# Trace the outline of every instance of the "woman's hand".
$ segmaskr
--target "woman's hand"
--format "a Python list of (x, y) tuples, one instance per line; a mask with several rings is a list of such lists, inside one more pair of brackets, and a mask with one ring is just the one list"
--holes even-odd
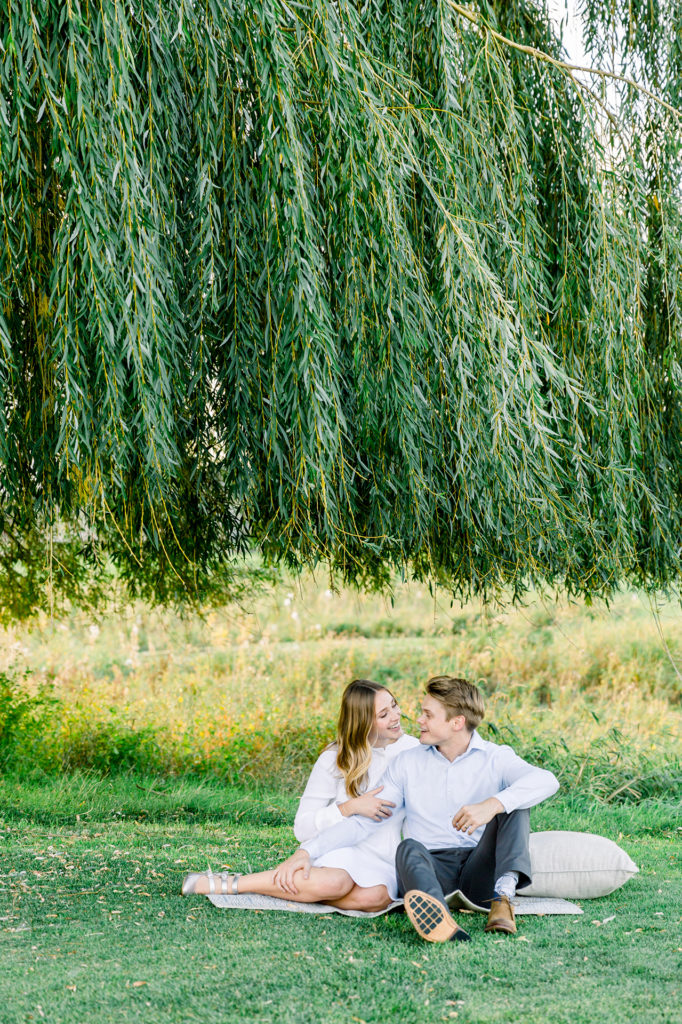
[(375, 821), (381, 821), (390, 817), (392, 813), (390, 809), (395, 807), (395, 803), (382, 799), (375, 795), (381, 792), (384, 786), (380, 786), (368, 791), (360, 796), (348, 800), (337, 805), (345, 817), (356, 815), (367, 817)]
[(470, 835), (482, 825), (487, 824), (498, 813), (504, 812), (505, 808), (499, 799), (492, 797), (481, 802), (461, 807), (452, 820), (452, 824), (455, 829), (466, 833)]
[(310, 874), (311, 864), (309, 853), (304, 849), (300, 848), (295, 853), (280, 864), (275, 870), (273, 880), (275, 884), (284, 891), (295, 895), (299, 893), (293, 878), (298, 871), (303, 871), (303, 878), (307, 880)]

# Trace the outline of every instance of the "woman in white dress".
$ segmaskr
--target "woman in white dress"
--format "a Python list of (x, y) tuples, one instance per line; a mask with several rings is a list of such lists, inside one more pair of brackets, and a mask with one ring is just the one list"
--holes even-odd
[(385, 909), (396, 896), (397, 886), (394, 859), (397, 846), (400, 841), (403, 816), (392, 814), (393, 803), (382, 800), (380, 780), (390, 759), (420, 742), (416, 738), (402, 734), (400, 709), (392, 694), (386, 688), (367, 680), (354, 680), (346, 688), (342, 697), (336, 741), (323, 751), (313, 769), (300, 802), (294, 825), (295, 837), (302, 843), (349, 816), (356, 814), (378, 820), (393, 818), (389, 824), (353, 847), (334, 850), (314, 862), (308, 879), (301, 872), (294, 885), (285, 889), (277, 869), (245, 875), (190, 874), (185, 880), (182, 893), (256, 893), (303, 902), (325, 902), (341, 908), (374, 911)]

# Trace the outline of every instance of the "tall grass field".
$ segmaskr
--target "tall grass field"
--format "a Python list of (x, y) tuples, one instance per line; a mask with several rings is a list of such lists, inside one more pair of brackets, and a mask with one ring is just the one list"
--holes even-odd
[[(89, 1024), (101, 1021), (161, 1024), (415, 1022), (611, 1024), (620, 1020), (680, 1024), (682, 1016), (681, 718), (682, 612), (676, 603), (654, 603), (645, 595), (624, 593), (608, 608), (535, 597), (522, 607), (458, 606), (416, 584), (397, 586), (392, 600), (332, 590), (310, 577), (255, 594), (250, 604), (185, 617), (140, 606), (112, 610), (96, 620), (74, 612), (72, 618), (7, 629), (0, 638), (0, 1016), (1, 1024)], [(560, 793), (533, 812), (533, 828), (595, 831), (618, 842), (640, 866), (639, 874), (610, 897), (582, 902), (582, 917), (523, 918), (517, 937), (483, 935), (483, 918), (466, 919), (474, 941), (459, 948), (429, 946), (418, 939), (403, 915), (361, 921), (329, 916), (218, 911), (203, 898), (184, 899), (177, 894), (185, 871), (206, 868), (243, 870), (265, 868), (296, 847), (291, 828), (298, 793), (319, 750), (331, 739), (341, 690), (354, 677), (369, 677), (392, 687), (404, 710), (406, 731), (413, 730), (422, 686), (431, 674), (461, 673), (481, 685), (488, 709), (482, 732), (555, 771), (562, 783)]]
[(163, 775), (196, 774), (226, 780), (301, 785), (313, 759), (332, 737), (340, 695), (350, 678), (367, 677), (392, 687), (405, 713), (405, 730), (411, 731), (424, 682), (433, 674), (456, 673), (476, 681), (486, 695), (487, 715), (483, 731), (549, 762), (565, 781), (607, 802), (665, 793), (680, 786), (680, 742), (682, 715), (682, 612), (676, 603), (655, 607), (645, 595), (624, 594), (609, 608), (536, 599), (524, 607), (492, 609), (479, 605), (451, 606), (444, 596), (434, 598), (425, 587), (402, 585), (392, 599), (332, 591), (309, 578), (270, 589), (245, 606), (185, 618), (139, 606), (93, 620), (77, 614), (65, 621), (41, 620), (30, 628), (7, 629), (0, 637), (0, 764), (16, 772), (129, 771)]

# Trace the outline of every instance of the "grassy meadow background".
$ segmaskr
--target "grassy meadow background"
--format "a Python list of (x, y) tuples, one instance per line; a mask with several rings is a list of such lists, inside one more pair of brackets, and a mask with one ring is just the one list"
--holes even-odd
[[(415, 584), (396, 587), (394, 601), (331, 590), (308, 577), (255, 595), (251, 605), (186, 617), (140, 607), (116, 609), (96, 620), (83, 615), (4, 630), (0, 642), (0, 1016), (1, 1024), (89, 1024), (102, 1020), (126, 1024), (320, 1024), (437, 1024), (611, 1024), (622, 1021), (680, 1024), (682, 1020), (681, 717), (682, 612), (675, 602), (652, 607), (645, 595), (623, 593), (609, 609), (534, 598), (521, 608), (459, 607)], [(460, 672), (477, 681), (486, 694), (488, 713), (482, 732), (513, 743), (521, 753), (555, 770), (563, 785), (558, 795), (533, 811), (533, 828), (595, 831), (618, 842), (640, 866), (639, 874), (611, 896), (583, 902), (583, 916), (523, 918), (517, 937), (485, 936), (480, 914), (464, 920), (474, 942), (433, 947), (420, 941), (403, 915), (360, 921), (336, 916), (219, 912), (203, 898), (180, 898), (182, 875), (192, 869), (260, 870), (289, 853), (296, 846), (291, 827), (296, 801), (312, 761), (333, 733), (340, 692), (351, 677), (366, 676), (388, 684), (400, 698), (410, 730), (425, 679), (440, 672)]]
[(273, 587), (246, 605), (185, 617), (141, 607), (126, 607), (96, 620), (77, 613), (67, 620), (6, 629), (0, 639), (0, 764), (16, 772), (133, 771), (148, 774), (212, 775), (226, 781), (300, 786), (319, 749), (332, 738), (340, 693), (350, 678), (367, 677), (392, 687), (402, 705), (410, 731), (424, 681), (437, 673), (460, 673), (476, 681), (485, 692), (488, 711), (483, 733), (513, 742), (521, 751), (547, 762), (569, 784), (606, 801), (662, 794), (681, 785), (680, 742), (682, 715), (682, 612), (675, 602), (654, 606), (646, 595), (626, 593), (608, 607), (533, 599), (524, 607), (488, 608), (479, 604), (458, 606), (418, 585), (397, 585), (393, 600), (349, 592), (335, 593), (310, 577)]

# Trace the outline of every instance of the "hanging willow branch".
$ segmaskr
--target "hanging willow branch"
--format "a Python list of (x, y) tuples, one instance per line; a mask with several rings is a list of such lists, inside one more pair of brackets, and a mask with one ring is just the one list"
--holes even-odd
[(345, 579), (382, 587), (397, 570), (442, 581), (462, 595), (546, 582), (580, 595), (607, 594), (622, 581), (658, 588), (679, 580), (682, 492), (680, 329), (680, 33), (680, 0), (584, 3), (588, 41), (617, 94), (618, 125), (610, 128), (600, 113), (606, 97), (577, 83), (542, 3), (381, 0), (220, 0), (125, 3), (121, 0), (7, 0), (0, 14), (0, 578), (13, 601), (6, 615), (24, 614), (54, 596), (97, 600), (111, 566), (132, 592), (158, 599), (219, 597), (249, 583), (239, 560), (251, 550), (298, 567), (324, 559)]
[[(522, 44), (506, 37), (489, 26), (474, 12), (467, 8), (448, 0), (449, 6), (458, 14), (465, 18), (482, 31), (488, 33), (499, 42), (529, 56), (548, 63), (554, 67), (570, 72), (579, 72), (610, 80), (627, 85), (671, 113), (678, 118), (682, 118), (682, 111), (670, 104), (661, 96), (651, 91), (631, 77), (601, 68), (576, 64), (553, 57), (536, 47)], [(583, 84), (571, 74), (572, 80), (578, 85)]]

